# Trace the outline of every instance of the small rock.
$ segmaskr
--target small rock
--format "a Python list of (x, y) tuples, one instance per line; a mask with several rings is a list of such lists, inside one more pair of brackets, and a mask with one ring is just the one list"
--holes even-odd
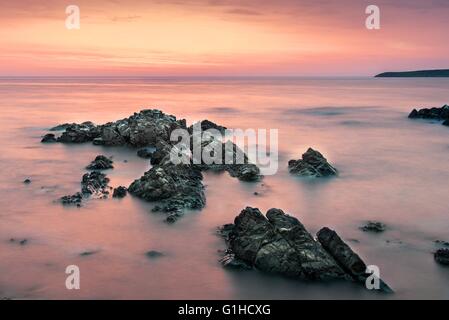
[(81, 253), (80, 252), (80, 256), (89, 256), (97, 253), (100, 251), (94, 250), (92, 251), (85, 251)]
[(369, 232), (374, 232), (379, 233), (385, 231), (386, 227), (386, 225), (380, 222), (376, 222), (370, 221), (368, 223), (360, 228), (362, 231)]
[(257, 192), (252, 193), (257, 196), (258, 195), (260, 194)]
[(54, 134), (48, 133), (50, 134), (45, 134), (42, 139), (41, 142), (44, 143), (53, 143), (57, 142), (57, 140)]
[(146, 253), (146, 255), (147, 257), (152, 259), (154, 258), (158, 258), (163, 256), (165, 255), (161, 252), (153, 250), (151, 250)]
[(28, 184), (30, 184), (32, 182), (31, 179), (28, 178), (24, 180), (23, 183)]
[(329, 164), (326, 158), (319, 152), (311, 148), (309, 148), (306, 153), (302, 154), (302, 159), (296, 160), (290, 160), (288, 163), (289, 172), (297, 175), (309, 177), (321, 177), (334, 176), (338, 174), (338, 171), (333, 166)]
[(103, 155), (98, 155), (95, 159), (95, 160), (90, 163), (86, 168), (86, 169), (91, 170), (101, 170), (112, 169), (113, 167), (113, 161), (110, 159)]
[(449, 249), (445, 248), (443, 249), (438, 249), (434, 254), (435, 261), (443, 265), (449, 265)]
[(127, 192), (127, 188), (123, 186), (118, 186), (120, 187), (115, 188), (113, 192), (113, 197), (116, 198), (122, 198), (126, 196)]
[(73, 195), (69, 195), (61, 197), (60, 200), (63, 205), (77, 205), (78, 207), (81, 206), (82, 198), (83, 200), (83, 195), (79, 192), (77, 192), (77, 193)]

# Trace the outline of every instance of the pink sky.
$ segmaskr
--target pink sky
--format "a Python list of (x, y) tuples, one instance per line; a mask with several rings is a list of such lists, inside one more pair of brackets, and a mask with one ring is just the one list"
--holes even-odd
[[(47, 75), (118, 75), (127, 76), (218, 75), (224, 76), (265, 75), (312, 76), (335, 75), (370, 75), (389, 70), (449, 68), (449, 47), (448, 34), (449, 0), (424, 1), (420, 0), (337, 1), (309, 0), (241, 0), (237, 1), (223, 0), (79, 0), (61, 1), (57, 0), (35, 1), (30, 0), (12, 1), (0, 0), (0, 76)], [(365, 7), (371, 4), (379, 5), (381, 12), (381, 30), (366, 30), (365, 25)], [(66, 5), (78, 5), (81, 11), (81, 30), (65, 29)]]

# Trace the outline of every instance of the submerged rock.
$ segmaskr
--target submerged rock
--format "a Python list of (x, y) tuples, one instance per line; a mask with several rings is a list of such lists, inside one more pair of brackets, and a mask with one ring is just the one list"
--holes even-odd
[(72, 195), (67, 195), (60, 198), (61, 203), (64, 205), (72, 205), (81, 206), (83, 195), (79, 192), (76, 193)]
[[(279, 209), (269, 209), (265, 217), (257, 208), (246, 207), (235, 219), (234, 224), (229, 224), (220, 229), (220, 233), (225, 239), (228, 245), (225, 256), (221, 261), (224, 266), (228, 266), (241, 268), (252, 267), (266, 272), (275, 273), (297, 278), (313, 280), (342, 279), (351, 280), (364, 283), (367, 277), (365, 264), (335, 232), (327, 228), (320, 229), (317, 242), (297, 218), (288, 215)], [(393, 292), (381, 279), (380, 289), (385, 292)]]
[(147, 254), (145, 254), (148, 258), (152, 259), (157, 258), (164, 256), (165, 255), (161, 252), (153, 250), (151, 250), (145, 253)]
[(54, 134), (48, 133), (50, 134), (45, 134), (42, 139), (41, 142), (44, 143), (52, 143), (57, 142), (57, 140)]
[(412, 119), (420, 118), (423, 119), (445, 120), (449, 119), (449, 105), (445, 105), (440, 108), (432, 107), (434, 108), (424, 108), (417, 110), (418, 109), (413, 109), (411, 113), (410, 113), (408, 117)]
[(382, 232), (386, 230), (386, 226), (384, 223), (372, 221), (368, 221), (364, 226), (360, 227), (361, 230), (367, 232), (373, 232), (378, 233)]
[(32, 182), (31, 179), (28, 178), (24, 180), (23, 183), (26, 184), (30, 184)]
[(309, 148), (306, 153), (302, 154), (302, 159), (296, 160), (290, 160), (288, 163), (289, 172), (295, 174), (302, 176), (313, 177), (321, 177), (332, 176), (337, 175), (338, 171), (331, 165), (328, 162), (321, 153), (311, 148)]
[(113, 164), (113, 161), (109, 158), (103, 155), (99, 155), (95, 158), (96, 159), (90, 163), (86, 168), (86, 169), (91, 170), (103, 170), (110, 169), (114, 168), (112, 164)]
[(116, 198), (122, 198), (126, 196), (127, 192), (127, 188), (123, 186), (118, 186), (120, 187), (115, 188), (113, 192), (113, 197)]
[(443, 249), (439, 249), (434, 253), (434, 257), (435, 261), (443, 265), (449, 265), (449, 249), (445, 248)]

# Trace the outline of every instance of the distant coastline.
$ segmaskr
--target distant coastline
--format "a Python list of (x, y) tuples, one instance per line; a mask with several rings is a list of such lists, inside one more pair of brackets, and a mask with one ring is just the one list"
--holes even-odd
[(434, 70), (422, 70), (414, 71), (392, 72), (387, 72), (381, 73), (375, 76), (376, 77), (449, 77), (449, 69), (438, 69)]

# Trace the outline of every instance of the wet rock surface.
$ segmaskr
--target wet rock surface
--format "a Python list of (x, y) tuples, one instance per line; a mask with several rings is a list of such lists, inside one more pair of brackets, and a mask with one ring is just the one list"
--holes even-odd
[(90, 163), (86, 168), (86, 169), (91, 170), (100, 170), (113, 169), (113, 161), (109, 158), (103, 155), (99, 155), (95, 158), (96, 159)]
[[(220, 233), (225, 239), (228, 247), (221, 261), (224, 266), (243, 268), (252, 267), (262, 271), (279, 274), (300, 279), (317, 280), (344, 279), (364, 283), (369, 274), (365, 273), (366, 265), (336, 233), (328, 228), (319, 230), (316, 241), (297, 218), (288, 215), (279, 209), (269, 209), (265, 217), (257, 208), (247, 207), (236, 217), (233, 224), (227, 224), (221, 228)], [(381, 279), (380, 289), (385, 292), (393, 292)]]
[(60, 202), (64, 205), (75, 205), (79, 207), (81, 206), (83, 200), (91, 197), (100, 198), (104, 199), (108, 197), (110, 188), (108, 185), (109, 181), (105, 174), (98, 171), (93, 171), (83, 175), (81, 183), (81, 191), (71, 195), (64, 196), (60, 198)]
[(449, 266), (449, 249), (445, 248), (443, 249), (438, 249), (434, 254), (434, 258), (437, 263), (444, 265)]
[(326, 158), (319, 152), (311, 148), (309, 148), (306, 153), (302, 154), (302, 159), (296, 160), (290, 160), (288, 163), (288, 168), (290, 173), (301, 176), (308, 177), (321, 177), (334, 176), (338, 174), (338, 171), (333, 166), (329, 164)]
[(380, 233), (386, 230), (386, 225), (383, 223), (375, 221), (369, 221), (364, 225), (359, 228), (363, 231), (368, 232)]

